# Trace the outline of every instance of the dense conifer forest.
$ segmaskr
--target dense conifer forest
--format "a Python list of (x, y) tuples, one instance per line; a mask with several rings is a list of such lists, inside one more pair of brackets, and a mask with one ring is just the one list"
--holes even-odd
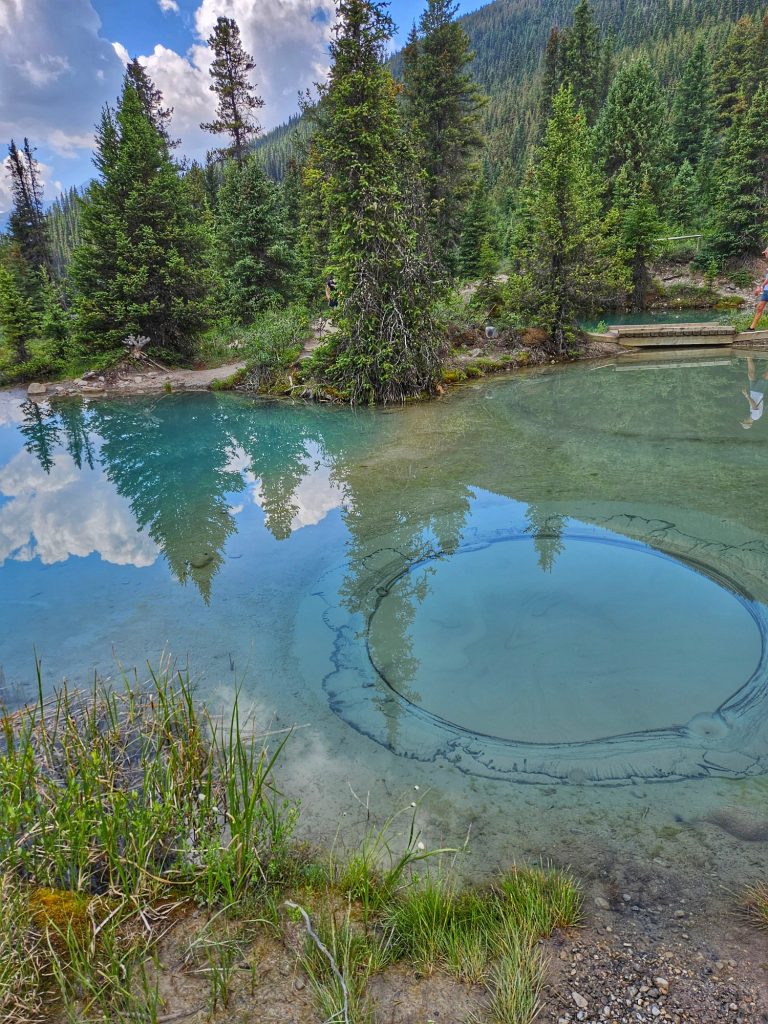
[[(402, 53), (391, 57), (392, 24), (385, 2), (339, 0), (328, 81), (304, 101), (303, 115), (267, 135), (261, 133), (258, 73), (233, 20), (220, 17), (208, 42), (212, 50), (211, 85), (218, 102), (206, 164), (185, 162), (173, 137), (173, 114), (137, 59), (128, 64), (121, 94), (104, 112), (96, 131), (95, 180), (44, 207), (33, 140), (10, 140), (8, 163), (14, 203), (7, 233), (0, 237), (0, 380), (53, 377), (111, 366), (123, 356), (128, 338), (141, 339), (149, 355), (167, 365), (223, 362), (231, 350), (243, 350), (255, 385), (268, 388), (293, 364), (320, 311), (328, 317), (322, 343), (294, 375), (312, 390), (350, 402), (397, 401), (438, 389), (449, 334), (468, 317), (513, 330), (537, 328), (554, 359), (576, 350), (579, 319), (611, 307), (644, 308), (662, 237), (697, 236), (694, 264), (709, 273), (736, 268), (768, 243), (768, 152), (764, 136), (768, 104), (768, 15), (763, 4), (748, 0), (498, 0), (459, 20), (451, 0), (429, 0)], [(480, 282), (469, 308), (457, 298), (459, 284)]]

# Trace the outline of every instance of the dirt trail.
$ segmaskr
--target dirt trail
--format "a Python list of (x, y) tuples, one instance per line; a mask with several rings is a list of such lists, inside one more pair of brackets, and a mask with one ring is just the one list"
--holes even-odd
[(90, 372), (79, 378), (45, 384), (32, 383), (28, 388), (28, 397), (34, 400), (68, 396), (141, 395), (168, 392), (209, 390), (213, 381), (226, 379), (244, 367), (244, 360), (214, 368), (198, 370), (184, 369), (162, 369), (149, 366), (122, 364), (117, 368), (100, 373)]

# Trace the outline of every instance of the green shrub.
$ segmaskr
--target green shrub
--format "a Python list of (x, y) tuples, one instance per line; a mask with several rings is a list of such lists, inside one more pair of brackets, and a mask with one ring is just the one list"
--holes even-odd
[(752, 272), (747, 268), (739, 268), (730, 272), (725, 276), (735, 287), (743, 289), (749, 288), (753, 285), (754, 281)]

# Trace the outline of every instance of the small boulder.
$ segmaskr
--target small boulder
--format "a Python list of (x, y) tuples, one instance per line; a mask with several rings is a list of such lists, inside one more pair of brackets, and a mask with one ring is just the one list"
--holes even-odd
[(30, 397), (45, 395), (47, 391), (47, 384), (34, 382), (28, 385), (27, 394)]

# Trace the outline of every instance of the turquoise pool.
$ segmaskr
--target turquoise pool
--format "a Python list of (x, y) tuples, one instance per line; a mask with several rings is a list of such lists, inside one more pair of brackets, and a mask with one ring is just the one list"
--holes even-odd
[(644, 360), (579, 365), (469, 385), (442, 401), (400, 409), (354, 411), (212, 394), (35, 406), (13, 391), (0, 394), (0, 657), (6, 701), (17, 704), (34, 696), (35, 655), (40, 656), (46, 686), (144, 666), (168, 652), (189, 666), (202, 698), (215, 707), (228, 705), (239, 687), (258, 731), (294, 729), (283, 770), (286, 789), (303, 797), (307, 828), (330, 833), (416, 801), (427, 840), (460, 842), (468, 828), (488, 867), (506, 858), (545, 855), (585, 865), (599, 848), (683, 864), (699, 879), (703, 856), (727, 873), (745, 870), (743, 856), (764, 858), (764, 844), (741, 846), (726, 830), (700, 825), (727, 808), (760, 815), (768, 789), (768, 502), (765, 497), (768, 423), (756, 398), (768, 384), (768, 357), (712, 359)]

